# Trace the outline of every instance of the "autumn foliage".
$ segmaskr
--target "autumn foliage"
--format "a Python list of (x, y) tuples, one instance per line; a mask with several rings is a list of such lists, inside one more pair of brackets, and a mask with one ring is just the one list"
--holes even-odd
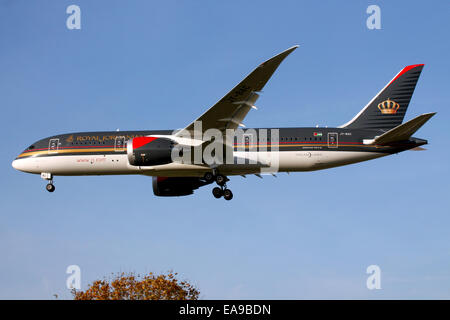
[(86, 291), (72, 291), (75, 300), (197, 300), (200, 292), (192, 285), (185, 281), (181, 281), (177, 279), (177, 273), (171, 273), (157, 275), (150, 273), (144, 276), (122, 273), (115, 275), (109, 280), (97, 280), (90, 284)]

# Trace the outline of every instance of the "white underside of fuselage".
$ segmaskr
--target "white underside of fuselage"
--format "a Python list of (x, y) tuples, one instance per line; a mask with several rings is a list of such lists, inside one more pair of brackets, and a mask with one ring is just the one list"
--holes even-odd
[[(44, 172), (64, 176), (91, 175), (111, 175), (138, 174), (152, 176), (202, 176), (206, 171), (211, 171), (211, 167), (204, 165), (199, 165), (176, 163), (147, 167), (130, 166), (126, 154), (118, 154), (116, 155), (60, 155), (48, 157), (41, 157), (18, 159), (13, 162), (14, 168), (25, 172), (39, 174)], [(343, 151), (284, 151), (282, 152), (235, 152), (233, 156), (255, 160), (255, 163), (247, 165), (233, 164), (218, 167), (221, 173), (227, 175), (238, 175), (259, 173), (309, 171), (325, 169), (359, 162), (377, 158), (387, 155), (387, 153)], [(265, 165), (263, 167), (256, 165), (256, 161)]]

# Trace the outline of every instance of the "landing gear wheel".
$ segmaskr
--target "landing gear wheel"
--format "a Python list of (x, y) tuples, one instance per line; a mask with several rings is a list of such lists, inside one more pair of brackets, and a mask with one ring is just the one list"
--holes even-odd
[(226, 182), (226, 177), (222, 175), (217, 175), (216, 178), (216, 182), (219, 186), (223, 186)]
[(213, 173), (209, 172), (207, 172), (206, 174), (205, 172), (204, 179), (207, 183), (212, 183), (214, 181), (214, 177)]
[(233, 194), (231, 190), (229, 189), (225, 189), (223, 192), (223, 196), (225, 200), (231, 200), (233, 198)]
[(46, 190), (49, 192), (53, 192), (55, 191), (55, 187), (52, 183), (48, 183), (46, 186)]
[(214, 197), (217, 198), (221, 198), (223, 194), (223, 192), (221, 188), (217, 187), (213, 188), (212, 192)]

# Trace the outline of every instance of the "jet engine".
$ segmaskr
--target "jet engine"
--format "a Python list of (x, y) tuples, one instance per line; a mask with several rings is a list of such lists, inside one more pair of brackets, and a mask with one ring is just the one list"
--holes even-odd
[(138, 137), (134, 138), (127, 143), (127, 155), (129, 163), (134, 166), (149, 166), (167, 164), (172, 162), (171, 152), (175, 142), (167, 138), (161, 138), (146, 136), (144, 137)]
[(212, 183), (210, 182), (206, 182), (204, 179), (195, 177), (153, 177), (153, 191), (156, 196), (183, 196), (193, 194), (194, 190), (200, 187)]

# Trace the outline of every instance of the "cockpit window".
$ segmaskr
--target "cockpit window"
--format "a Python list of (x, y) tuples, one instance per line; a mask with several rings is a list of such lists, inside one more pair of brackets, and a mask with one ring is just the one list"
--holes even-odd
[(32, 145), (28, 147), (28, 150), (31, 150), (35, 148), (35, 147), (36, 146)]

